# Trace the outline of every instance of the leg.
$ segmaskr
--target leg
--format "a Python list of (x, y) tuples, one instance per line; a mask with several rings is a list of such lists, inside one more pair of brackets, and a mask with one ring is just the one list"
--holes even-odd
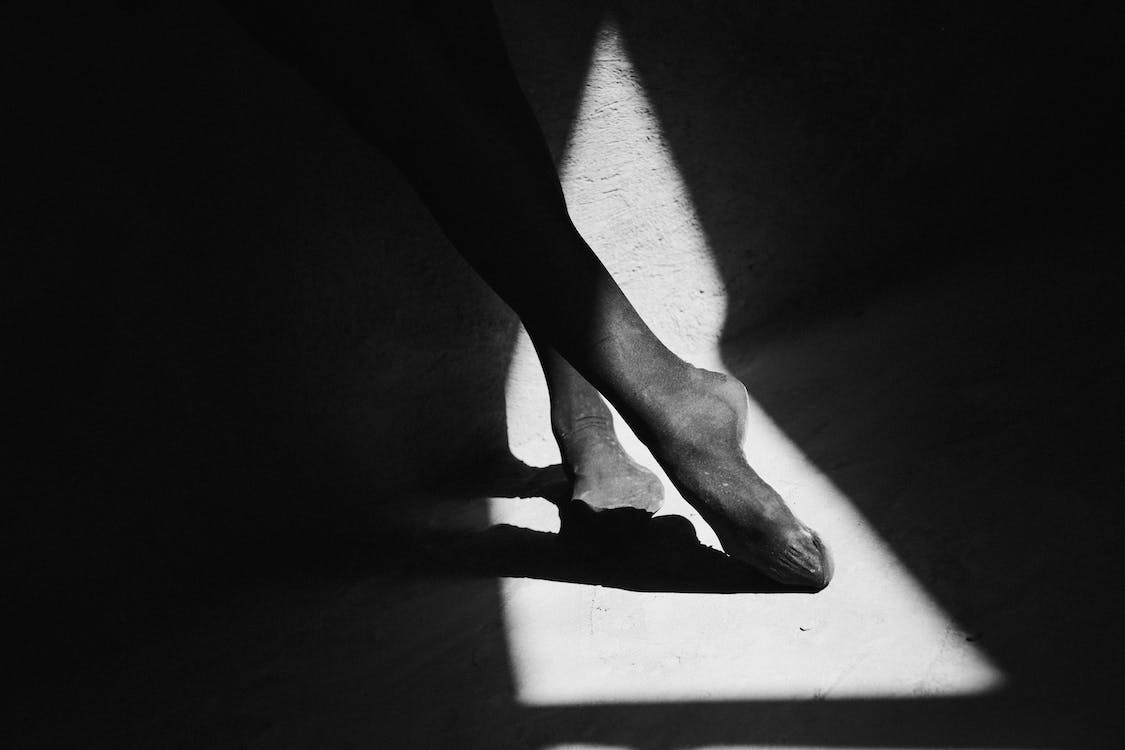
[(660, 508), (663, 498), (663, 486), (655, 475), (631, 459), (621, 446), (615, 434), (612, 415), (598, 392), (554, 349), (535, 340), (536, 349), (546, 377), (550, 398), (552, 431), (558, 443), (564, 468), (572, 484), (572, 502), (583, 504), (590, 512), (599, 513), (610, 510), (631, 509), (653, 514)]
[(583, 377), (610, 400), (662, 465), (678, 489), (715, 530), (725, 550), (782, 583), (820, 588), (828, 584), (833, 569), (825, 547), (746, 462), (741, 446), (749, 402), (744, 387), (732, 378), (692, 367), (673, 354), (653, 334), (571, 223), (550, 155), (510, 67), (489, 5), (456, 5), (455, 19), (447, 9), (397, 8), (372, 23), (372, 2), (332, 13), (308, 11), (317, 22), (296, 28), (300, 41), (291, 59), (348, 114), (361, 135), (384, 147), (418, 191), (451, 241), (493, 288), (512, 306), (536, 339), (561, 353)]

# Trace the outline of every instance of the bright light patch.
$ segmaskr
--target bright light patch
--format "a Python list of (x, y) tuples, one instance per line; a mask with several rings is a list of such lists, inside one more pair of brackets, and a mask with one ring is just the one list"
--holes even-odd
[(705, 232), (642, 85), (612, 22), (599, 28), (583, 90), (560, 167), (560, 177), (571, 214), (577, 226), (647, 322), (668, 346), (681, 354), (716, 343), (726, 317), (726, 296), (722, 278), (715, 267)]
[[(843, 494), (824, 476), (755, 404), (750, 405), (750, 462), (783, 494), (796, 513), (830, 541), (837, 563), (836, 579), (827, 590), (816, 595), (729, 595), (637, 592), (535, 579), (502, 579), (504, 612), (520, 703), (536, 705), (727, 700), (932, 696), (975, 693), (997, 688), (1003, 677), (924, 591)], [(701, 366), (723, 370), (715, 345), (725, 312), (724, 294), (696, 214), (618, 34), (609, 24), (599, 34), (563, 169), (564, 189), (577, 224), (652, 326), (679, 352)], [(509, 440), (514, 455), (535, 466), (558, 462), (548, 423), (546, 388), (529, 340), (523, 335), (516, 348), (507, 388)], [(495, 499), (490, 502), (493, 520), (548, 531), (558, 530), (557, 511), (546, 501)], [(703, 542), (718, 547), (713, 533), (665, 480), (667, 503), (662, 513), (689, 517)], [(621, 440), (636, 458), (661, 473), (649, 454), (618, 418)]]

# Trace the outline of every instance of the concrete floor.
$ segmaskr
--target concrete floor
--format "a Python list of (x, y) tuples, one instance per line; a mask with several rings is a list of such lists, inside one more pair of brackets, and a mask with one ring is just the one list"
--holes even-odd
[[(724, 363), (746, 381), (756, 401), (750, 457), (831, 544), (839, 564), (833, 585), (819, 595), (781, 593), (710, 548), (714, 538), (670, 487), (667, 507), (643, 535), (601, 546), (561, 541), (555, 502), (565, 487), (551, 454), (532, 370), (517, 351), (510, 388), (509, 423), (515, 461), (486, 488), (404, 496), (387, 512), (382, 532), (269, 583), (249, 585), (173, 635), (123, 655), (119, 662), (59, 688), (67, 713), (55, 717), (46, 737), (63, 728), (81, 738), (80, 747), (402, 747), (559, 748), (786, 747), (1114, 747), (1125, 736), (1115, 704), (1120, 688), (1120, 650), (1112, 645), (1116, 621), (1107, 609), (1120, 563), (1105, 564), (1120, 513), (1115, 504), (1101, 421), (1082, 407), (1114, 381), (1110, 374), (1072, 368), (1066, 341), (1025, 340), (1021, 332), (1073, 325), (1069, 311), (1038, 302), (1049, 275), (1031, 265), (998, 305), (988, 267), (966, 268), (926, 287), (902, 288), (858, 310), (725, 347)], [(1056, 346), (1057, 358), (1029, 357), (1028, 346)]]
[[(666, 509), (642, 533), (598, 543), (560, 538), (556, 505), (566, 490), (546, 424), (543, 384), (508, 312), (459, 261), (399, 179), (290, 71), (251, 44), (220, 10), (174, 9), (75, 23), (73, 64), (60, 57), (50, 85), (26, 86), (25, 154), (21, 239), (41, 266), (38, 286), (13, 275), (27, 326), (24, 381), (12, 388), (35, 414), (20, 423), (27, 488), (9, 530), (21, 592), (12, 619), (49, 623), (21, 639), (14, 747), (315, 748), (1122, 747), (1119, 531), (1121, 523), (1119, 284), (1102, 257), (1119, 254), (1118, 204), (1089, 174), (1100, 166), (1115, 75), (1109, 22), (1075, 48), (1051, 45), (1060, 13), (1043, 9), (1025, 48), (993, 35), (1020, 10), (898, 19), (891, 10), (813, 12), (807, 3), (700, 14), (692, 3), (620, 3), (619, 35), (598, 2), (574, 14), (535, 4), (501, 3), (514, 61), (559, 162), (573, 218), (653, 326), (682, 355), (741, 377), (754, 401), (750, 459), (835, 550), (837, 579), (819, 595), (785, 593), (713, 550), (713, 535), (670, 489)], [(382, 488), (481, 447), (506, 420), (510, 459), (393, 493)], [(38, 36), (16, 29), (36, 67), (55, 27)], [(275, 545), (255, 560), (247, 529)]]

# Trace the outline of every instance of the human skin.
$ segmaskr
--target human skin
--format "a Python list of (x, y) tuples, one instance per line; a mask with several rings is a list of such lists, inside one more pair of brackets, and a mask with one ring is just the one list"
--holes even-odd
[(571, 514), (563, 516), (593, 519), (603, 515), (621, 518), (648, 516), (659, 510), (663, 500), (663, 487), (658, 477), (632, 459), (622, 447), (615, 433), (613, 416), (598, 391), (552, 347), (533, 339), (544, 372), (550, 398), (550, 412), (552, 431), (559, 447), (563, 466), (571, 482)]
[[(615, 456), (619, 446), (599, 411), (593, 388), (612, 404), (654, 456), (678, 490), (716, 532), (724, 551), (783, 584), (821, 590), (832, 578), (832, 561), (820, 537), (796, 518), (778, 494), (748, 465), (742, 448), (749, 402), (743, 384), (726, 375), (696, 368), (676, 356), (653, 333), (571, 222), (551, 155), (510, 66), (490, 5), (483, 3), (382, 5), (378, 3), (296, 4), (277, 5), (240, 0), (231, 7), (251, 31), (300, 70), (330, 100), (344, 111), (362, 137), (383, 149), (411, 183), (455, 247), (520, 317), (536, 344), (552, 394), (552, 425), (577, 486), (584, 472), (604, 485), (585, 494), (612, 507), (613, 464), (624, 475), (629, 465)], [(646, 510), (659, 503), (641, 491), (635, 500), (616, 499)], [(646, 484), (643, 468), (623, 485)]]

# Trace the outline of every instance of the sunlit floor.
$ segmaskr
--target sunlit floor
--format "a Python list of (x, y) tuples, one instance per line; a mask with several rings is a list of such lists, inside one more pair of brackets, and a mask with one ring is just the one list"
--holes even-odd
[[(331, 565), (242, 593), (183, 633), (130, 654), (112, 669), (60, 689), (80, 711), (59, 719), (95, 746), (428, 748), (971, 747), (1117, 746), (1120, 654), (1104, 600), (1112, 595), (1116, 567), (1102, 564), (1120, 511), (1101, 497), (1112, 492), (1099, 419), (1084, 408), (1113, 383), (1103, 372), (1067, 366), (1069, 312), (1039, 304), (1035, 283), (1024, 283), (997, 305), (983, 266), (922, 287), (901, 289), (859, 310), (724, 348), (722, 363), (745, 380), (757, 402), (750, 457), (832, 545), (838, 565), (834, 583), (820, 594), (778, 593), (708, 547), (714, 538), (675, 493), (644, 538), (609, 546), (565, 543), (557, 535), (558, 469), (513, 468), (486, 490), (407, 497), (365, 549), (342, 551)], [(528, 464), (553, 461), (541, 417), (518, 411), (533, 404), (536, 387), (517, 357), (509, 414), (514, 454)], [(1030, 356), (1047, 344), (1058, 357)]]
[[(794, 594), (718, 596), (705, 592), (638, 591), (592, 585), (569, 585), (534, 579), (503, 579), (501, 590), (519, 702), (531, 705), (649, 702), (972, 695), (992, 692), (1004, 684), (1003, 674), (973, 643), (976, 637), (942, 611), (857, 510), (758, 407), (753, 406), (746, 449), (754, 466), (783, 494), (799, 516), (830, 538), (839, 566), (835, 584), (819, 595)], [(559, 461), (540, 407), (546, 400), (545, 386), (510, 388), (509, 417), (512, 451), (530, 464), (545, 465)], [(554, 533), (560, 530), (558, 509), (545, 499), (497, 498), (489, 500), (493, 521)], [(667, 504), (657, 517), (682, 516), (692, 523), (680, 525), (680, 538), (689, 544), (692, 533), (709, 548), (721, 549), (713, 532), (665, 479)], [(536, 380), (535, 353), (525, 337), (518, 347), (512, 376)], [(657, 472), (660, 468), (618, 418), (618, 425), (632, 452)], [(700, 352), (692, 358), (697, 364), (722, 369), (717, 353)], [(746, 581), (750, 590), (768, 583)]]

